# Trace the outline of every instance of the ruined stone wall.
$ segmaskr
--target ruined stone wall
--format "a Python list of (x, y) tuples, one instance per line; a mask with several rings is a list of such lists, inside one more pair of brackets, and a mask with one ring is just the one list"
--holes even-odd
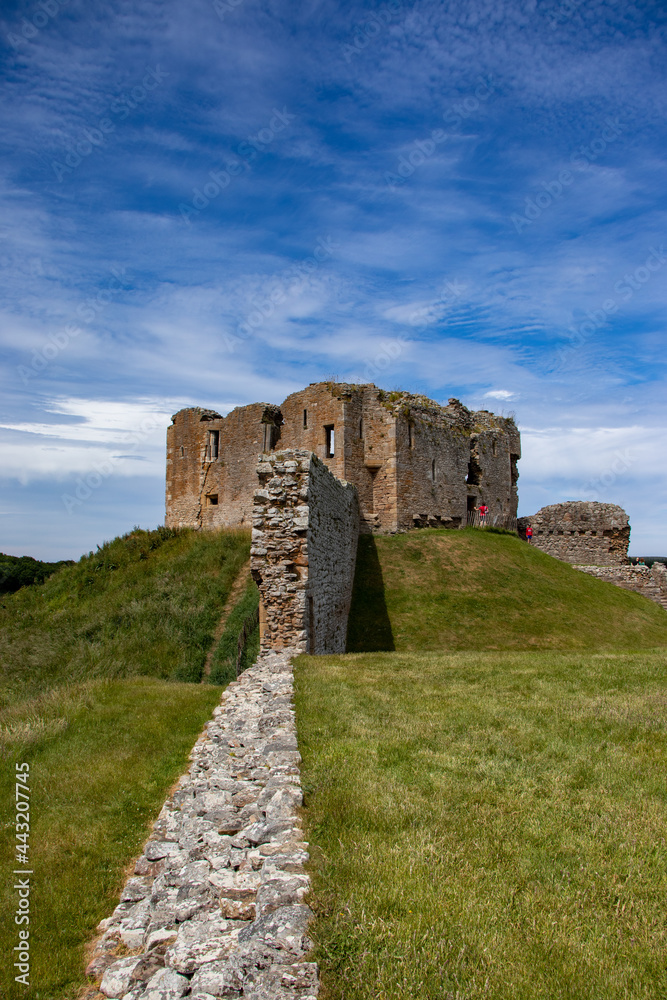
[(213, 529), (250, 523), (252, 516), (252, 499), (256, 484), (257, 454), (272, 447), (279, 441), (281, 416), (278, 408), (266, 403), (256, 403), (234, 409), (225, 418), (215, 411), (196, 408), (184, 409), (175, 415), (167, 432), (167, 465), (166, 524), (170, 527), (188, 527)]
[(544, 507), (534, 515), (518, 519), (519, 534), (525, 538), (528, 524), (533, 528), (532, 544), (546, 553), (571, 564), (577, 569), (626, 589), (632, 590), (667, 608), (667, 571), (663, 563), (656, 563), (651, 567), (631, 565), (627, 556), (630, 534), (628, 514), (617, 505), (585, 501), (572, 501)]
[(644, 566), (625, 565), (611, 566), (576, 565), (575, 568), (626, 589), (634, 591), (651, 600), (660, 604), (667, 610), (667, 571), (663, 563), (654, 563), (652, 567)]
[(588, 501), (572, 501), (544, 507), (535, 514), (519, 519), (519, 532), (524, 538), (526, 526), (530, 523), (533, 530), (533, 545), (554, 557), (575, 565), (615, 566), (627, 564), (627, 552), (630, 534), (629, 518), (626, 512), (617, 505)]
[[(280, 443), (281, 449), (303, 449), (314, 453), (338, 479), (344, 479), (344, 436), (342, 432), (345, 423), (344, 400), (338, 397), (331, 389), (331, 383), (318, 383), (287, 397), (280, 408), (283, 420)], [(327, 454), (327, 427), (334, 427), (334, 445), (332, 457)]]
[(167, 430), (166, 489), (166, 525), (171, 528), (186, 527), (197, 527), (201, 526), (202, 492), (202, 473), (206, 435), (210, 426), (219, 427), (223, 417), (215, 411), (198, 408), (189, 408), (180, 411), (172, 417), (172, 424)]
[(292, 649), (302, 652), (344, 652), (348, 613), (352, 589), (359, 524), (358, 498), (354, 487), (335, 478), (321, 461), (305, 449), (288, 449), (262, 456), (256, 470), (261, 484), (254, 497), (251, 570), (261, 594), (260, 626), (262, 650)]
[(471, 414), (474, 429), (471, 438), (471, 464), (473, 473), (479, 468), (478, 496), (489, 508), (489, 522), (493, 522), (494, 518), (516, 518), (518, 502), (518, 480), (519, 476), (517, 464), (521, 456), (520, 434), (512, 419), (499, 417), (487, 411), (476, 411)]

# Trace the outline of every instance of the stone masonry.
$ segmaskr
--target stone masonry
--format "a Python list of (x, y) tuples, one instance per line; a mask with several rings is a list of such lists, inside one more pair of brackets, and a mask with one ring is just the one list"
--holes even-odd
[(171, 527), (218, 528), (251, 523), (257, 455), (281, 449), (304, 449), (314, 454), (338, 479), (352, 483), (358, 490), (362, 528), (390, 532), (421, 526), (465, 527), (468, 513), (482, 501), (489, 507), (488, 523), (510, 523), (516, 516), (520, 436), (513, 419), (485, 411), (470, 411), (453, 397), (446, 407), (422, 395), (383, 391), (374, 385), (321, 382), (292, 394), (280, 405), (256, 403), (234, 409), (225, 417), (213, 409), (187, 408), (174, 415), (167, 433), (166, 524)]
[(551, 505), (543, 508), (534, 515), (518, 519), (518, 532), (525, 538), (526, 527), (530, 524), (533, 530), (532, 545), (553, 556), (572, 564), (575, 568), (626, 589), (635, 591), (667, 608), (667, 573), (662, 563), (655, 563), (651, 568), (632, 565), (627, 555), (630, 536), (630, 528), (628, 514), (617, 505), (589, 501), (573, 501)]
[(302, 803), (292, 696), (292, 672), (288, 655), (265, 654), (224, 691), (222, 701), (192, 751), (190, 769), (162, 809), (113, 915), (100, 923), (101, 936), (87, 971), (100, 982), (98, 997), (116, 1000), (210, 1000), (233, 997), (251, 1000), (315, 1000), (318, 992), (317, 967), (306, 959), (311, 946), (307, 929), (312, 914), (304, 900), (310, 882), (303, 866), (308, 858), (308, 845), (303, 840), (298, 810)]
[(318, 458), (306, 450), (291, 449), (262, 456), (257, 468), (260, 484), (254, 499), (251, 557), (251, 571), (260, 591), (260, 632), (262, 649), (291, 649), (298, 652), (333, 653), (345, 651), (347, 624), (353, 584), (359, 526), (358, 495), (354, 487), (337, 479)]

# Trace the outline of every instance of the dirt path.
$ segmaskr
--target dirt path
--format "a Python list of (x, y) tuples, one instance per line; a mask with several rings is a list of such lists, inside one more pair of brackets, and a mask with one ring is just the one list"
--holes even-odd
[(206, 658), (202, 679), (202, 683), (210, 674), (212, 661), (215, 649), (224, 631), (227, 620), (232, 611), (243, 594), (248, 583), (250, 568), (249, 559), (240, 569), (232, 585), (220, 619), (216, 627), (212, 644)]

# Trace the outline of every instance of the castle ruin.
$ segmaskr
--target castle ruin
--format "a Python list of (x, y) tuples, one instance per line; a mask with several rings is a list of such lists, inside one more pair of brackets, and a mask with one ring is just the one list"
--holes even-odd
[(662, 562), (655, 562), (652, 567), (633, 565), (627, 555), (630, 536), (629, 516), (620, 506), (593, 501), (569, 501), (543, 507), (536, 514), (518, 519), (518, 530), (521, 537), (526, 538), (526, 528), (530, 525), (533, 531), (532, 544), (546, 553), (571, 564), (577, 569), (626, 589), (634, 591), (667, 608), (667, 572)]
[(394, 532), (420, 526), (462, 527), (468, 523), (470, 513), (482, 502), (489, 508), (488, 522), (513, 526), (517, 511), (517, 463), (520, 456), (520, 434), (512, 418), (497, 416), (488, 411), (471, 411), (454, 398), (445, 407), (423, 396), (400, 392), (386, 392), (373, 385), (320, 382), (290, 395), (280, 406), (261, 402), (235, 408), (226, 417), (211, 409), (187, 408), (175, 414), (167, 434), (166, 525), (210, 529), (251, 524), (258, 455), (288, 449), (304, 450), (315, 455), (337, 479), (351, 483), (357, 488), (362, 531)]

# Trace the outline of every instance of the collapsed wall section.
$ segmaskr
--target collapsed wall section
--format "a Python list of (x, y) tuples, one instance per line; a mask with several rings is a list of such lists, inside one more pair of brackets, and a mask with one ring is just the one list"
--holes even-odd
[(262, 650), (293, 650), (299, 652), (326, 653), (344, 652), (359, 529), (359, 509), (356, 488), (335, 478), (318, 458), (306, 450), (289, 449), (261, 456), (257, 469), (260, 485), (254, 496), (251, 571), (260, 591), (260, 629)]

